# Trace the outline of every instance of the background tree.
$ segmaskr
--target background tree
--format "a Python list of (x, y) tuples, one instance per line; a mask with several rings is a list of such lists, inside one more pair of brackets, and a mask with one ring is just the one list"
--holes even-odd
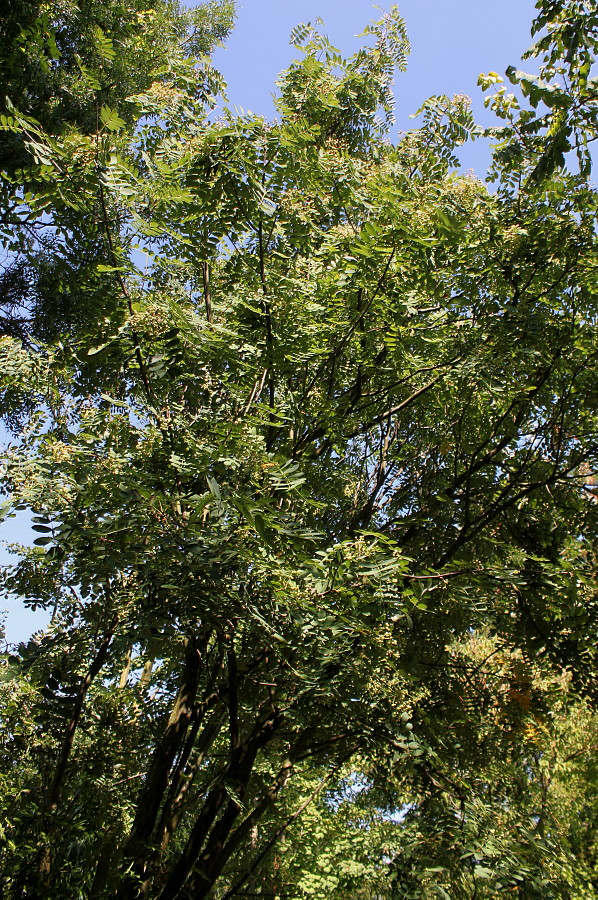
[[(0, 25), (0, 38), (4, 49), (0, 59), (0, 77), (3, 87), (0, 111), (5, 126), (0, 133), (0, 169), (2, 173), (2, 236), (6, 252), (0, 284), (0, 327), (3, 333), (28, 341), (47, 340), (79, 328), (83, 320), (94, 323), (101, 313), (111, 314), (98, 295), (94, 300), (91, 273), (87, 272), (85, 297), (78, 292), (84, 260), (89, 269), (104, 252), (104, 238), (88, 226), (84, 230), (70, 200), (53, 195), (47, 199), (50, 216), (43, 221), (28, 215), (23, 199), (31, 192), (39, 194), (40, 185), (53, 174), (40, 132), (63, 140), (77, 154), (77, 134), (94, 137), (97, 143), (111, 120), (132, 133), (136, 125), (136, 109), (125, 99), (155, 84), (169, 84), (177, 67), (182, 78), (187, 60), (188, 75), (194, 71), (193, 82), (205, 99), (222, 85), (206, 60), (216, 44), (227, 36), (235, 14), (232, 0), (215, 0), (193, 9), (181, 9), (178, 3), (149, 0), (136, 3), (62, 2), (41, 3), (9, 0)], [(22, 128), (6, 127), (16, 109)], [(53, 213), (60, 211), (61, 228), (51, 227)], [(88, 142), (78, 153), (91, 152)], [(98, 209), (93, 217), (102, 219)]]
[[(3, 891), (9, 897), (220, 898), (283, 891), (300, 899), (328, 892), (357, 898), (364, 887), (390, 897), (488, 896), (511, 889), (526, 897), (588, 897), (595, 888), (592, 762), (581, 740), (594, 726), (596, 503), (594, 195), (583, 175), (538, 166), (543, 147), (496, 155), (497, 192), (455, 172), (454, 148), (475, 130), (466, 98), (433, 98), (424, 105), (422, 126), (394, 144), (388, 141), (393, 71), (404, 66), (408, 47), (403, 21), (394, 9), (364, 32), (369, 46), (346, 60), (311, 26), (299, 26), (293, 37), (301, 56), (281, 78), (277, 122), (229, 113), (209, 119), (217, 80), (205, 64), (174, 51), (165, 75), (115, 108), (102, 105), (96, 132), (74, 123), (61, 134), (15, 109), (1, 121), (34, 158), (18, 185), (6, 174), (15, 213), (36, 235), (26, 251), (37, 271), (70, 265), (57, 291), (70, 312), (42, 329), (44, 305), (23, 340), (14, 330), (2, 340), (5, 415), (25, 424), (5, 463), (6, 511), (31, 509), (39, 538), (3, 576), (3, 587), (53, 611), (52, 626), (6, 660), (3, 756)], [(584, 808), (588, 815), (567, 828), (560, 811)], [(13, 250), (27, 230), (14, 222), (5, 232)], [(341, 822), (344, 837), (333, 865), (331, 844)], [(298, 830), (311, 802), (311, 830)]]

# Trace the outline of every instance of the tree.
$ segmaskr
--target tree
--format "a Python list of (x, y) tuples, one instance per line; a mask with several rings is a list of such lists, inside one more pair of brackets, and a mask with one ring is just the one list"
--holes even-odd
[[(79, 304), (76, 287), (80, 281), (81, 257), (95, 258), (103, 252), (103, 239), (88, 226), (82, 234), (78, 215), (69, 215), (69, 199), (61, 202), (62, 231), (72, 235), (68, 245), (49, 228), (44, 233), (35, 217), (29, 221), (21, 201), (30, 191), (39, 196), (40, 184), (53, 175), (42, 132), (70, 144), (71, 167), (84, 148), (77, 145), (77, 133), (102, 141), (101, 134), (114, 123), (132, 133), (136, 124), (136, 108), (125, 99), (154, 85), (169, 83), (174, 66), (184, 78), (185, 62), (195, 85), (205, 99), (220, 88), (219, 78), (206, 59), (231, 28), (234, 10), (231, 0), (214, 0), (192, 11), (167, 0), (141, 0), (131, 4), (87, 2), (79, 5), (72, 2), (37, 3), (9, 0), (7, 12), (0, 24), (0, 36), (5, 50), (0, 59), (0, 79), (3, 85), (0, 112), (4, 126), (0, 134), (0, 166), (2, 178), (3, 235), (9, 251), (0, 283), (0, 321), (3, 332), (27, 341), (46, 340), (66, 332), (85, 315), (91, 323), (98, 317), (98, 306), (88, 298)], [(70, 293), (61, 287), (69, 278), (72, 282)], [(15, 107), (21, 127), (13, 127)], [(117, 105), (120, 113), (110, 118), (110, 111)], [(205, 60), (200, 67), (193, 64), (198, 58)], [(54, 200), (48, 196), (49, 208), (54, 209)], [(62, 305), (57, 308), (56, 295), (60, 295)]]
[[(455, 147), (476, 130), (465, 98), (434, 97), (422, 108), (423, 125), (394, 144), (389, 141), (393, 71), (404, 66), (409, 44), (395, 8), (365, 30), (370, 45), (346, 61), (310, 26), (299, 26), (292, 37), (302, 56), (281, 78), (277, 122), (227, 112), (210, 118), (217, 78), (207, 63), (174, 51), (158, 80), (100, 110), (96, 130), (74, 120), (63, 132), (14, 109), (1, 122), (32, 156), (23, 177), (5, 176), (13, 212), (4, 235), (49, 290), (34, 304), (25, 332), (10, 328), (2, 341), (5, 417), (21, 433), (5, 462), (6, 510), (29, 508), (39, 538), (3, 576), (3, 588), (54, 611), (51, 627), (6, 658), (4, 693), (3, 891), (7, 897), (220, 898), (281, 891), (299, 899), (324, 890), (358, 898), (364, 882), (385, 897), (485, 896), (516, 889), (521, 897), (591, 897), (596, 881), (591, 817), (566, 829), (559, 811), (593, 806), (595, 774), (580, 735), (594, 729), (596, 503), (594, 195), (586, 176), (538, 163), (545, 152), (510, 123), (495, 158), (496, 192), (455, 172)], [(346, 856), (343, 877), (308, 885), (308, 849), (323, 871), (341, 822)], [(298, 839), (301, 816), (309, 809), (315, 827)], [(514, 110), (514, 102), (499, 94), (497, 111)], [(373, 830), (373, 850), (363, 845), (365, 823)], [(275, 847), (297, 840), (283, 858)]]

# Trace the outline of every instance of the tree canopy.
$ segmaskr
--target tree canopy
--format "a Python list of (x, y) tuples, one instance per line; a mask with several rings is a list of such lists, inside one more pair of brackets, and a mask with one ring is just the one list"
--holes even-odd
[(250, 897), (428, 900), (435, 898), (590, 898), (598, 896), (596, 722), (597, 553), (596, 202), (589, 147), (596, 134), (598, 17), (588, 3), (540, 0), (534, 29), (539, 76), (509, 69), (516, 94), (493, 72), (479, 78), (497, 117), (490, 185), (458, 171), (457, 147), (479, 135), (466, 97), (432, 97), (422, 106), (418, 127), (397, 139), (392, 131), (393, 79), (410, 50), (404, 23), (394, 6), (364, 30), (364, 48), (346, 60), (314, 26), (299, 24), (292, 36), (299, 57), (280, 77), (275, 121), (215, 106), (224, 87), (209, 55), (233, 24), (231, 4), (216, 1), (187, 14), (166, 2), (16, 4), (2, 26), (8, 38), (0, 65), (9, 93), (0, 121), (5, 270), (0, 279), (1, 412), (14, 437), (3, 462), (4, 517), (28, 509), (37, 538), (1, 573), (1, 589), (53, 613), (50, 627), (3, 654), (0, 690), (0, 878), (6, 898), (157, 900)]

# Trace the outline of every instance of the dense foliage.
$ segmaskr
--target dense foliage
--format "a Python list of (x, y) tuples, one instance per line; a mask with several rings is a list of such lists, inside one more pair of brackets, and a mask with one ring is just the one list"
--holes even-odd
[(222, 84), (206, 55), (230, 27), (231, 7), (214, 3), (187, 16), (164, 4), (24, 4), (7, 23), (13, 42), (1, 64), (13, 91), (0, 122), (12, 163), (3, 163), (5, 273), (1, 281), (2, 414), (16, 437), (3, 460), (4, 516), (29, 509), (37, 538), (2, 575), (2, 588), (52, 612), (50, 628), (4, 655), (0, 688), (1, 884), (6, 898), (368, 898), (591, 898), (597, 896), (596, 543), (596, 195), (589, 180), (598, 88), (590, 76), (598, 39), (598, 19), (588, 4), (541, 0), (536, 26), (540, 76), (509, 70), (520, 99), (493, 72), (480, 79), (497, 114), (492, 188), (457, 171), (456, 147), (477, 131), (466, 98), (433, 97), (422, 108), (420, 128), (392, 141), (392, 77), (407, 64), (408, 44), (403, 21), (394, 7), (364, 32), (365, 48), (346, 61), (312, 26), (299, 26), (292, 37), (300, 56), (280, 78), (276, 122), (215, 107)]

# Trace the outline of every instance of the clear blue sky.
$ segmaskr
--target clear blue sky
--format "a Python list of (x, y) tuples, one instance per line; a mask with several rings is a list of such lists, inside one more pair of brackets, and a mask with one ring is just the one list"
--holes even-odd
[[(533, 0), (503, 0), (497, 3), (480, 0), (403, 0), (397, 4), (406, 22), (412, 49), (407, 73), (397, 73), (396, 89), (397, 111), (397, 130), (407, 130), (415, 124), (409, 118), (430, 95), (464, 93), (471, 97), (478, 120), (489, 123), (489, 114), (483, 109), (482, 94), (476, 83), (479, 72), (496, 71), (502, 75), (509, 64), (519, 64), (522, 53), (531, 45), (530, 28), (535, 12)], [(268, 117), (274, 114), (271, 98), (277, 76), (298, 53), (289, 43), (290, 30), (299, 22), (315, 21), (318, 16), (325, 21), (324, 30), (333, 44), (345, 54), (353, 53), (361, 43), (355, 37), (379, 13), (375, 8), (389, 9), (389, 3), (356, 0), (238, 0), (238, 17), (235, 30), (224, 49), (217, 52), (215, 61), (229, 83), (229, 103)], [(489, 159), (488, 151), (479, 145), (464, 148), (460, 157), (465, 168), (474, 168), (478, 175), (483, 176)], [(533, 72), (533, 62), (527, 64)]]
[[(403, 0), (398, 7), (406, 21), (412, 48), (408, 72), (396, 75), (397, 131), (413, 127), (409, 117), (430, 95), (464, 93), (471, 96), (478, 121), (488, 124), (490, 119), (482, 104), (482, 94), (476, 85), (478, 73), (492, 70), (502, 74), (509, 64), (518, 64), (522, 53), (531, 44), (530, 27), (534, 14), (533, 0), (502, 0), (498, 4), (480, 0)], [(323, 18), (328, 38), (345, 54), (351, 54), (360, 46), (356, 36), (377, 13), (375, 6), (366, 0), (239, 0), (237, 25), (225, 49), (217, 51), (216, 63), (229, 83), (229, 103), (268, 117), (275, 113), (271, 98), (277, 76), (297, 53), (288, 41), (291, 29), (298, 23)], [(27, 640), (32, 631), (44, 624), (47, 617), (42, 613), (32, 614), (16, 599), (0, 602), (0, 610), (7, 609), (6, 633), (9, 641)], [(461, 150), (462, 165), (483, 177), (489, 158), (488, 149), (479, 143)], [(4, 540), (25, 542), (30, 539), (27, 516), (5, 522), (0, 534)], [(6, 562), (7, 555), (0, 550), (0, 562)]]

